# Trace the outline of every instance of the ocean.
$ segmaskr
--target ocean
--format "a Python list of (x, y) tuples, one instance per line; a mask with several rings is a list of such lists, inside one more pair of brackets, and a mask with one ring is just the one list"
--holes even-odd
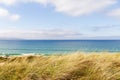
[(55, 54), (69, 53), (78, 51), (85, 52), (100, 52), (104, 51), (113, 52), (120, 52), (120, 40), (0, 40), (0, 55), (9, 54), (9, 55), (13, 55), (30, 54), (48, 54), (57, 53)]

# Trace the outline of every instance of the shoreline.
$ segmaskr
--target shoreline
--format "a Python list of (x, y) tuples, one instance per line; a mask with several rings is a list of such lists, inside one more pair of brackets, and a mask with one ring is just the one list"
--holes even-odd
[(81, 51), (83, 52), (79, 51), (74, 51), (76, 52), (70, 52), (66, 53), (68, 52), (60, 53), (45, 53), (47, 54), (43, 53), (23, 53), (19, 54), (21, 53), (17, 54), (18, 53), (14, 54), (0, 54), (0, 57), (9, 56), (7, 57), (11, 56), (10, 57), (14, 56), (18, 57), (16, 56), (45, 56), (58, 55), (65, 55), (78, 54), (119, 54), (120, 52), (110, 52), (106, 51), (94, 52), (87, 52)]

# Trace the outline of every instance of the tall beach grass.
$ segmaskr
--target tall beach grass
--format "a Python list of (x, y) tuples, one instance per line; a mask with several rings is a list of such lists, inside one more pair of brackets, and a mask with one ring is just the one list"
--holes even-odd
[(120, 80), (120, 55), (119, 53), (115, 53), (113, 54), (105, 52), (103, 53), (93, 53), (89, 54), (77, 52), (76, 53), (60, 55), (55, 55), (43, 56), (37, 55), (39, 56), (23, 56), (4, 58), (5, 57), (0, 57), (0, 80)]

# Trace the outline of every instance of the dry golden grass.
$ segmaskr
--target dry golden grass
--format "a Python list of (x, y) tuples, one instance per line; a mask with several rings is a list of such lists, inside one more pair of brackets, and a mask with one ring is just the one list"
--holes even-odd
[(120, 80), (120, 54), (118, 53), (111, 54), (106, 52), (104, 53), (93, 53), (89, 54), (81, 53), (75, 53), (63, 55), (59, 55), (43, 56), (24, 56), (18, 57), (2, 58), (1, 56), (0, 61), (0, 80)]

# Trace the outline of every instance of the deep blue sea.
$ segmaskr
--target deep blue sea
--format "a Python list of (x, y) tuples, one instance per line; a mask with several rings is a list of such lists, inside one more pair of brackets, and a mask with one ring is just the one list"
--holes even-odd
[(120, 40), (0, 40), (0, 54), (12, 54), (10, 55), (19, 54), (17, 55), (22, 54), (30, 54), (28, 53), (37, 54), (44, 54), (59, 53), (69, 53), (78, 51), (87, 52), (99, 52), (103, 51), (116, 52), (120, 52)]

